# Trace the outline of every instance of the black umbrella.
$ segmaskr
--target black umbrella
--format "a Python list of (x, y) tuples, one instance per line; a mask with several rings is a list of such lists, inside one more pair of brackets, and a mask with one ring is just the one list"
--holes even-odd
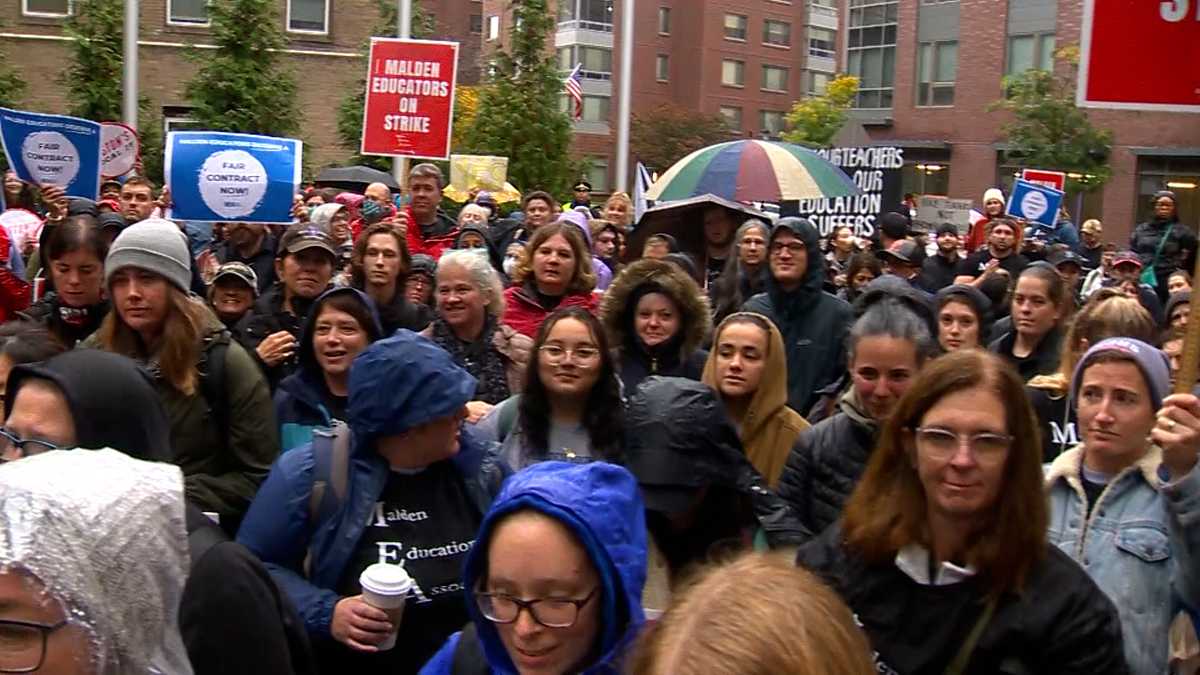
[(367, 186), (372, 183), (382, 183), (388, 186), (392, 191), (399, 191), (399, 186), (394, 179), (391, 174), (367, 166), (358, 165), (346, 167), (334, 167), (321, 170), (314, 183), (319, 187), (331, 187), (354, 191), (360, 193), (364, 192)]
[(751, 218), (759, 219), (766, 223), (772, 222), (772, 217), (751, 207), (710, 194), (664, 203), (646, 210), (626, 245), (626, 258), (631, 260), (640, 257), (646, 239), (652, 234), (668, 234), (674, 237), (682, 251), (703, 258), (704, 246), (703, 218), (706, 210), (715, 206), (727, 210), (734, 223), (740, 224)]

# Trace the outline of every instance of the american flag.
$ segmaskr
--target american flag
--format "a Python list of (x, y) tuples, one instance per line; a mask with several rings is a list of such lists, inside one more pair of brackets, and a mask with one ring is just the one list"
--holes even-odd
[(567, 77), (564, 82), (564, 87), (566, 92), (574, 102), (574, 120), (580, 120), (583, 116), (583, 95), (579, 73), (583, 64), (579, 63), (575, 67)]

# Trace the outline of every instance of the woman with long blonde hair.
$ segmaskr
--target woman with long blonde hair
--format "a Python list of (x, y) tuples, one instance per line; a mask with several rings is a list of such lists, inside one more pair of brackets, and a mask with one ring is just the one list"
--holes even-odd
[(238, 345), (202, 301), (189, 295), (190, 255), (182, 232), (170, 221), (149, 218), (124, 230), (111, 245), (105, 264), (106, 284), (113, 307), (97, 332), (83, 344), (124, 355), (144, 364), (153, 376), (170, 421), (173, 456), (185, 475), (188, 498), (204, 511), (217, 513), (225, 530), (233, 532), (280, 449), (268, 386), (250, 355)]

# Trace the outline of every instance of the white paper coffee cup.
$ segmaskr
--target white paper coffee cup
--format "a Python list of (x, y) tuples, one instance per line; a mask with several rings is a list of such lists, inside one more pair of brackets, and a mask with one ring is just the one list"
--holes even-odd
[(377, 646), (380, 651), (387, 651), (394, 647), (407, 596), (414, 583), (404, 568), (398, 565), (383, 563), (377, 563), (367, 567), (360, 575), (360, 583), (365, 601), (372, 606), (385, 611), (396, 628), (388, 638)]

